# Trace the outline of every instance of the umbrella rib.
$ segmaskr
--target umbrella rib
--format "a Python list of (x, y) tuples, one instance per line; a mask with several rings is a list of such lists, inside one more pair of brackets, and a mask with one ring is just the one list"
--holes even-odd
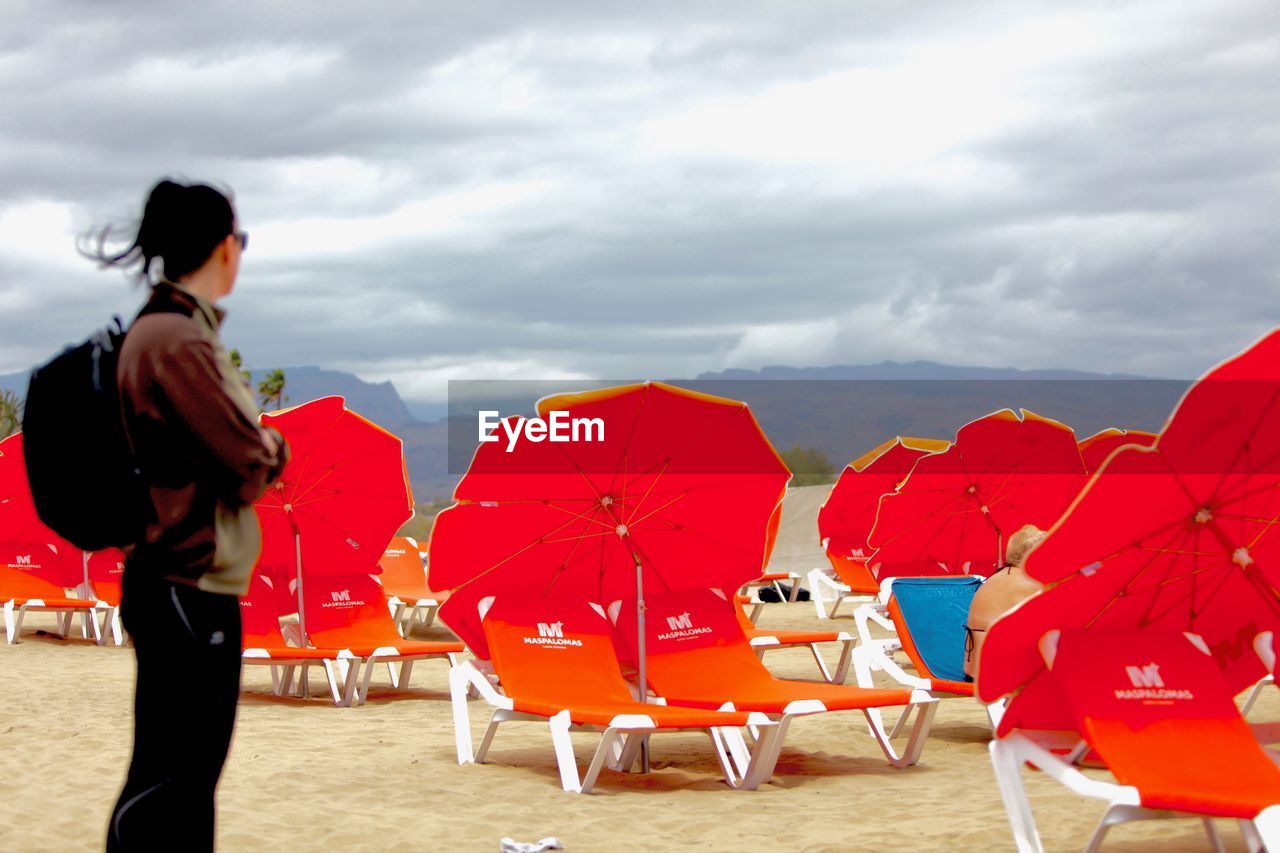
[(628, 527), (633, 526), (652, 517), (657, 513), (668, 507), (687, 496), (687, 491), (673, 497), (670, 501), (655, 508), (646, 515), (639, 518), (633, 519), (628, 523)]
[(559, 538), (545, 538), (541, 540), (541, 544), (549, 544), (567, 542), (580, 542), (592, 538), (596, 538), (614, 535), (614, 531), (610, 530), (588, 533), (584, 532), (576, 535)]
[(485, 576), (529, 550), (543, 542), (547, 536), (556, 534), (571, 524), (577, 517), (566, 520), (553, 528), (487, 568), (476, 573), (464, 583), (458, 586), (468, 585)]
[[(623, 471), (622, 476), (623, 488), (626, 488), (627, 477), (626, 470), (631, 444), (635, 436), (640, 421), (647, 407), (651, 391), (647, 391), (640, 396), (640, 401), (634, 417), (631, 421), (627, 434), (622, 444)], [(615, 470), (614, 477), (609, 483), (611, 492), (618, 482), (618, 474)]]
[[(1152, 549), (1143, 549), (1153, 551), (1151, 558), (1137, 572), (1133, 574), (1107, 603), (1084, 624), (1086, 628), (1091, 626), (1126, 594), (1131, 591), (1133, 587), (1160, 558), (1169, 552), (1163, 548), (1156, 548)], [(1172, 525), (1169, 529), (1174, 533), (1169, 542), (1176, 541), (1181, 533), (1185, 537), (1185, 532), (1179, 529), (1179, 525)], [(1108, 560), (1122, 552), (1117, 551), (1105, 559)]]
[(1235, 472), (1236, 464), (1242, 456), (1249, 451), (1252, 441), (1260, 426), (1267, 418), (1280, 399), (1280, 385), (1278, 385), (1252, 425), (1247, 430), (1245, 436), (1238, 449), (1224, 469), (1217, 485), (1214, 490), (1215, 495), (1221, 489), (1223, 483)]
[[(630, 524), (635, 524), (634, 517), (639, 512), (657, 484), (666, 472), (670, 460), (664, 460), (656, 475), (654, 477), (632, 511), (631, 519), (626, 518), (624, 513), (623, 523)], [(624, 486), (624, 491), (627, 487), (628, 486)]]
[(1266, 605), (1270, 607), (1273, 612), (1280, 616), (1280, 590), (1263, 575), (1259, 577), (1261, 573), (1257, 571), (1255, 565), (1251, 565), (1244, 568), (1242, 573), (1247, 581), (1257, 589)]
[[(559, 566), (552, 575), (543, 589), (544, 597), (557, 582), (573, 561), (579, 545), (588, 537), (585, 533), (572, 540), (573, 544)], [(598, 506), (593, 509), (594, 515), (599, 515), (604, 507)], [(595, 522), (599, 521), (594, 517), (586, 520)], [(596, 536), (602, 534), (590, 534)]]
[[(614, 528), (595, 517), (588, 518), (585, 512), (579, 513), (567, 508), (560, 507), (552, 503), (545, 503), (546, 506), (552, 509), (572, 515), (577, 518), (592, 522), (606, 528), (606, 532), (614, 532)], [(603, 507), (598, 503), (593, 507), (589, 508), (588, 511), (595, 511), (597, 515)]]

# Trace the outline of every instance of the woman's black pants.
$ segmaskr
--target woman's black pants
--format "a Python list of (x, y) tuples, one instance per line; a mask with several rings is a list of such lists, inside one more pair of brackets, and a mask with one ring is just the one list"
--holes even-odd
[(241, 657), (241, 624), (237, 597), (205, 592), (187, 585), (125, 571), (123, 583), (121, 619), (133, 642), (137, 661), (133, 751), (127, 779), (110, 820), (106, 848), (109, 853), (161, 849), (198, 851), (214, 849), (215, 790), (231, 742), (239, 692)]

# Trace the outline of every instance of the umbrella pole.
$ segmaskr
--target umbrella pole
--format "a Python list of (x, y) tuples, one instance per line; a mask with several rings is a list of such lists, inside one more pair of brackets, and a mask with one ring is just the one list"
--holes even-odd
[[(300, 532), (295, 526), (294, 530), (295, 548), (295, 569), (300, 641), (301, 647), (306, 648), (310, 645), (305, 626), (305, 617)], [(308, 667), (303, 665), (300, 680), (300, 686), (303, 698), (309, 698)]]
[[(645, 608), (641, 560), (638, 554), (634, 552), (632, 554), (636, 570), (638, 653), (638, 683), (640, 694), (639, 699), (642, 703), (647, 701), (646, 645), (645, 640)], [(641, 747), (641, 772), (646, 773), (650, 772), (650, 765), (649, 742), (647, 736), (643, 736)]]
[(300, 535), (296, 528), (294, 532), (295, 546), (295, 566), (296, 590), (298, 605), (298, 612), (300, 635), (300, 642), (303, 647), (310, 646), (305, 626), (305, 616)]

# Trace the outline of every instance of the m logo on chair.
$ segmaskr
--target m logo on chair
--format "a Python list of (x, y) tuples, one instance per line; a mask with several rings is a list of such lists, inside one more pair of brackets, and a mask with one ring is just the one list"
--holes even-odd
[(690, 639), (713, 632), (713, 628), (703, 625), (695, 627), (690, 611), (686, 611), (680, 614), (664, 617), (668, 626), (668, 630), (657, 635), (658, 641), (673, 640), (680, 641)]
[(667, 617), (669, 629), (673, 631), (692, 628), (691, 614), (687, 611), (676, 616)]
[(331, 591), (331, 595), (333, 602), (346, 602), (350, 601), (350, 591), (344, 588), (343, 590)]
[(556, 647), (583, 646), (582, 640), (564, 637), (563, 621), (549, 622), (536, 622), (539, 637), (523, 637), (524, 644)]
[(32, 565), (32, 555), (15, 555), (15, 565)]
[(1132, 686), (1132, 689), (1115, 689), (1114, 694), (1116, 699), (1139, 700), (1144, 704), (1168, 705), (1175, 700), (1190, 700), (1196, 698), (1192, 690), (1166, 688), (1164, 679), (1160, 673), (1160, 665), (1154, 662), (1143, 665), (1128, 665), (1123, 668)]
[(1142, 667), (1136, 666), (1126, 666), (1126, 672), (1134, 688), (1164, 688), (1164, 682), (1159, 673), (1159, 665), (1154, 662)]

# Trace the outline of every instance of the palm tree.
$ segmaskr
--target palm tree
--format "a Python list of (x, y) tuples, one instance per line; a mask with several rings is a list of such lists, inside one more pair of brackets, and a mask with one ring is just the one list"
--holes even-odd
[(258, 391), (263, 409), (280, 409), (289, 398), (284, 394), (286, 383), (286, 376), (282, 369), (276, 368), (271, 371), (259, 382)]
[(232, 348), (229, 353), (230, 360), (235, 368), (242, 376), (246, 385), (251, 385), (251, 372), (244, 368), (242, 357), (237, 348)]
[(21, 427), (24, 402), (15, 392), (5, 389), (0, 389), (0, 440), (18, 431)]

